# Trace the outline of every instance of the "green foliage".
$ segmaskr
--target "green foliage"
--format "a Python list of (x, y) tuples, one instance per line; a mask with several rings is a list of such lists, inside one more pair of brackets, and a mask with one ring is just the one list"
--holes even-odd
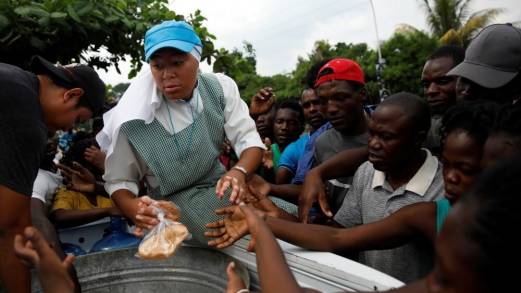
[(382, 75), (388, 89), (393, 93), (401, 91), (406, 91), (422, 95), (422, 90), (420, 84), (421, 73), (425, 62), (427, 58), (437, 47), (437, 40), (424, 32), (420, 31), (396, 32), (390, 39), (383, 43), (381, 47), (383, 56), (386, 60), (386, 65), (383, 70)]
[(440, 40), (441, 44), (453, 44), (461, 46), (467, 46), (473, 35), (482, 28), (491, 23), (495, 18), (499, 14), (504, 10), (500, 9), (486, 9), (470, 14), (469, 7), (471, 0), (421, 0), (420, 2), (426, 14), (427, 22), (433, 35)]
[[(236, 49), (230, 51), (223, 49), (219, 49), (213, 68), (214, 72), (222, 72), (233, 78), (237, 82), (241, 96), (245, 101), (249, 102), (252, 96), (262, 87), (269, 86), (273, 88), (279, 100), (296, 97), (300, 97), (302, 91), (306, 86), (306, 75), (311, 66), (320, 60), (338, 57), (343, 57), (355, 60), (360, 64), (364, 71), (369, 97), (369, 103), (373, 103), (378, 96), (379, 87), (376, 81), (376, 65), (377, 55), (376, 51), (368, 47), (366, 43), (356, 44), (342, 42), (332, 45), (323, 40), (316, 42), (314, 49), (306, 57), (299, 57), (295, 69), (289, 74), (280, 74), (268, 77), (257, 75), (255, 68), (256, 63), (255, 53), (250, 44), (246, 43), (243, 51)], [(386, 62), (382, 75), (385, 81), (387, 89), (392, 93), (407, 91), (421, 95), (420, 78), (422, 69), (427, 58), (435, 49), (438, 41), (424, 32), (414, 29), (402, 29), (394, 34), (390, 39), (382, 43), (382, 52)]]
[[(42, 0), (35, 1), (24, 0), (1, 0), (0, 5), (0, 61), (17, 65), (26, 68), (30, 57), (36, 54), (41, 55), (53, 62), (67, 63), (84, 61), (93, 66), (105, 69), (111, 65), (115, 65), (119, 73), (118, 62), (125, 61), (129, 56), (132, 66), (130, 76), (134, 76), (141, 67), (143, 58), (143, 42), (145, 31), (153, 25), (165, 20), (184, 20), (185, 16), (177, 14), (168, 8), (168, 0)], [(204, 47), (202, 59), (210, 63), (210, 58), (215, 52), (213, 41), (215, 37), (202, 25), (205, 19), (198, 9), (194, 14), (190, 14), (185, 20), (191, 23), (203, 42)], [(102, 48), (109, 52), (110, 56), (102, 56), (98, 54)]]

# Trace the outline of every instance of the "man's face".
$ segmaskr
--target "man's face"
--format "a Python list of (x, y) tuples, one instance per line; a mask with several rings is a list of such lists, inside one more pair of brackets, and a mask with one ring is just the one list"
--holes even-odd
[(321, 105), (320, 100), (313, 89), (308, 89), (303, 92), (301, 100), (305, 118), (310, 124), (313, 130), (320, 128), (324, 124), (325, 120), (324, 115), (321, 111)]
[(150, 63), (151, 71), (157, 86), (166, 98), (174, 100), (179, 99), (186, 99), (191, 97), (194, 88), (197, 80), (198, 61), (190, 54), (169, 48), (164, 48), (153, 54)]
[(283, 109), (278, 109), (276, 113), (273, 127), (274, 131), (275, 140), (279, 147), (284, 148), (290, 143), (298, 139), (302, 130), (302, 126), (299, 120), (299, 113), (291, 108), (281, 108)]
[(317, 89), (317, 93), (327, 118), (336, 130), (342, 133), (349, 135), (353, 134), (362, 119), (364, 119), (363, 106), (363, 99), (364, 97), (361, 90), (356, 91), (349, 82), (341, 80), (334, 80), (321, 84)]
[(456, 103), (456, 78), (452, 76), (445, 76), (453, 66), (453, 60), (449, 57), (442, 57), (427, 61), (423, 69), (421, 80), (425, 95), (433, 114), (443, 114), (448, 108)]
[(369, 160), (377, 170), (384, 172), (398, 168), (404, 164), (415, 150), (420, 148), (418, 134), (413, 125), (412, 120), (401, 108), (395, 105), (383, 105), (378, 107), (372, 115), (368, 125), (369, 131), (369, 139), (368, 144), (369, 156)]
[(255, 121), (256, 127), (258, 132), (262, 139), (266, 138), (267, 137), (272, 138), (273, 132), (273, 123), (275, 111), (273, 109), (261, 115), (259, 115)]

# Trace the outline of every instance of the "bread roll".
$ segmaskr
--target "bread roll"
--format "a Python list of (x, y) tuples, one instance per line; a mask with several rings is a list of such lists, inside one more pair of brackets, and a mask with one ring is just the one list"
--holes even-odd
[(140, 258), (147, 259), (165, 259), (172, 256), (180, 243), (186, 238), (188, 234), (188, 230), (184, 225), (180, 224), (176, 224), (172, 225), (165, 225), (164, 228), (155, 233), (148, 238), (142, 241), (138, 249), (138, 254)]

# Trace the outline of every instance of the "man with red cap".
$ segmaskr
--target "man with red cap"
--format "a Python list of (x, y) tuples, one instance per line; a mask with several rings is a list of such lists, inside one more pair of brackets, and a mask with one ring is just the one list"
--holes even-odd
[[(367, 119), (363, 104), (366, 94), (364, 74), (362, 68), (353, 60), (342, 58), (335, 58), (327, 63), (320, 69), (315, 84), (317, 95), (320, 100), (326, 117), (333, 127), (320, 135), (315, 142), (314, 155), (315, 166), (319, 165), (338, 153), (348, 149), (366, 148), (368, 138), (367, 125)], [(352, 179), (355, 169), (351, 173), (347, 172), (342, 176), (327, 182), (328, 192), (327, 196), (328, 202), (334, 213), (339, 209)], [(360, 165), (365, 159), (365, 155), (361, 155)]]

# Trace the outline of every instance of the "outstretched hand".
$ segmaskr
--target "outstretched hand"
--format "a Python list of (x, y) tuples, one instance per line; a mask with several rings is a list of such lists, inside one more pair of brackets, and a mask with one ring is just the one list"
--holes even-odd
[[(223, 220), (212, 222), (207, 224), (206, 227), (214, 230), (205, 232), (205, 236), (215, 238), (215, 239), (208, 242), (208, 245), (217, 248), (224, 248), (229, 246), (236, 242), (239, 239), (248, 234), (249, 230), (247, 219), (242, 207), (246, 205), (235, 205), (219, 209), (215, 211), (217, 215), (223, 215), (225, 216)], [(253, 251), (255, 244), (255, 240), (253, 236), (248, 246), (248, 251)], [(264, 213), (257, 211), (261, 217), (265, 217)]]
[(15, 235), (14, 246), (15, 253), (22, 263), (30, 267), (34, 267), (37, 272), (44, 292), (73, 292), (75, 287), (68, 271), (73, 266), (74, 256), (68, 255), (62, 262), (40, 232), (36, 229), (32, 227), (27, 227), (22, 235)]
[(309, 219), (308, 218), (309, 212), (314, 202), (318, 201), (321, 208), (324, 214), (329, 217), (333, 217), (328, 201), (325, 189), (325, 185), (320, 175), (311, 169), (305, 177), (304, 183), (299, 197), (299, 218), (302, 223), (308, 223)]
[(94, 192), (96, 185), (96, 179), (93, 173), (79, 163), (77, 162), (73, 162), (71, 167), (61, 164), (57, 164), (57, 166), (60, 170), (67, 183), (67, 188), (73, 190), (80, 192)]

